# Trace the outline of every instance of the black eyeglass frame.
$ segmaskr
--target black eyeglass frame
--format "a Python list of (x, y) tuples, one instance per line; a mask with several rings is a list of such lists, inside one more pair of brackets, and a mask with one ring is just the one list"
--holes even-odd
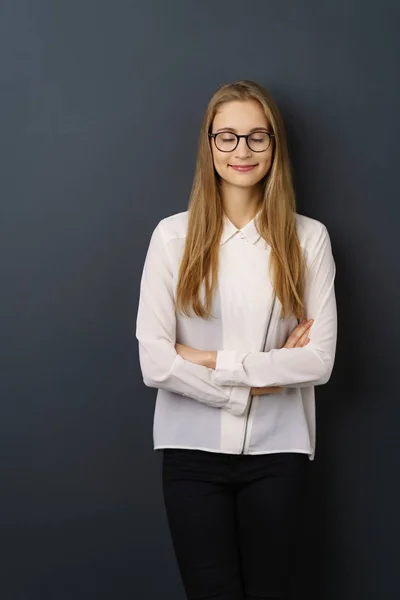
[[(222, 152), (233, 152), (237, 147), (240, 141), (240, 138), (245, 138), (247, 147), (253, 152), (264, 152), (268, 150), (271, 144), (272, 138), (276, 136), (274, 134), (266, 131), (260, 130), (258, 131), (254, 131), (248, 134), (242, 134), (240, 135), (230, 131), (223, 131), (216, 133), (209, 133), (208, 136), (214, 139), (214, 143), (217, 149)], [(248, 138), (257, 133), (263, 133), (268, 135), (270, 139), (269, 143), (266, 149), (262, 150), (253, 150), (249, 145)], [(233, 149), (229, 150), (221, 150), (216, 144), (215, 139), (217, 135), (220, 135), (224, 133), (229, 133), (237, 138), (236, 144)]]

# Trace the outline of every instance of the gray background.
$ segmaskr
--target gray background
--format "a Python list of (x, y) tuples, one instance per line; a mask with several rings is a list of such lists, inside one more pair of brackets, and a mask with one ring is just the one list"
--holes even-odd
[(336, 366), (329, 385), (317, 389), (318, 434), (316, 459), (310, 470), (310, 487), (298, 578), (298, 598), (335, 600), (395, 598), (399, 588), (398, 549), (400, 528), (398, 475), (400, 467), (398, 386), (394, 378), (399, 366), (398, 171), (399, 121), (399, 2), (350, 0), (308, 1), (196, 1), (3, 0), (0, 5), (1, 225), (1, 529), (0, 591), (2, 600), (184, 599), (162, 505), (159, 455), (152, 450), (152, 421), (155, 393), (142, 385), (134, 334), (140, 274), (152, 230), (161, 218), (186, 209), (195, 163), (197, 136), (207, 102), (219, 84), (244, 78), (255, 79), (271, 89), (281, 107), (287, 125), (298, 196), (298, 211), (322, 221), (330, 232), (336, 260), (339, 331)]

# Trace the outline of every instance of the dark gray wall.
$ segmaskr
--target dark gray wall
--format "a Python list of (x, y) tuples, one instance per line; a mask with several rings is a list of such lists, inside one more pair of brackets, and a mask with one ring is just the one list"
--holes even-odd
[(245, 2), (207, 1), (3, 0), (0, 6), (1, 240), (1, 527), (0, 593), (2, 600), (184, 599), (162, 505), (159, 455), (152, 451), (152, 420), (155, 392), (142, 385), (134, 334), (140, 275), (151, 232), (161, 218), (187, 208), (200, 124), (208, 99), (219, 84), (243, 78), (255, 79), (273, 90), (287, 122), (298, 194), (298, 210), (327, 224), (336, 258), (339, 331), (336, 367), (329, 385), (317, 389), (318, 425), (317, 457), (310, 470), (310, 489), (298, 581), (298, 598), (323, 600), (397, 598), (399, 583), (398, 559), (400, 491), (396, 481), (400, 468), (398, 383), (394, 379), (399, 367), (398, 168), (399, 126), (399, 3), (395, 1), (330, 0)]

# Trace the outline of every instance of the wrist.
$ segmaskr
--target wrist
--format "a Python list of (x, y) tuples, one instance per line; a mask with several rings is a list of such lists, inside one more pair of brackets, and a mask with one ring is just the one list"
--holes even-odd
[(215, 351), (206, 351), (204, 354), (204, 363), (203, 363), (207, 368), (216, 369), (217, 352)]

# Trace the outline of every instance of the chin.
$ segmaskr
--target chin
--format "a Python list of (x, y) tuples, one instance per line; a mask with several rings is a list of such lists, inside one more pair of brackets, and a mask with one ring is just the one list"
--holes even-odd
[(243, 188), (249, 188), (253, 187), (258, 184), (259, 180), (257, 179), (258, 180), (244, 181), (239, 182), (237, 181), (230, 181), (229, 183), (233, 186)]
[(254, 176), (254, 174), (251, 176), (242, 176), (244, 175), (239, 173), (237, 177), (233, 177), (225, 178), (225, 181), (230, 184), (239, 187), (252, 187), (258, 184), (262, 180), (262, 176)]

